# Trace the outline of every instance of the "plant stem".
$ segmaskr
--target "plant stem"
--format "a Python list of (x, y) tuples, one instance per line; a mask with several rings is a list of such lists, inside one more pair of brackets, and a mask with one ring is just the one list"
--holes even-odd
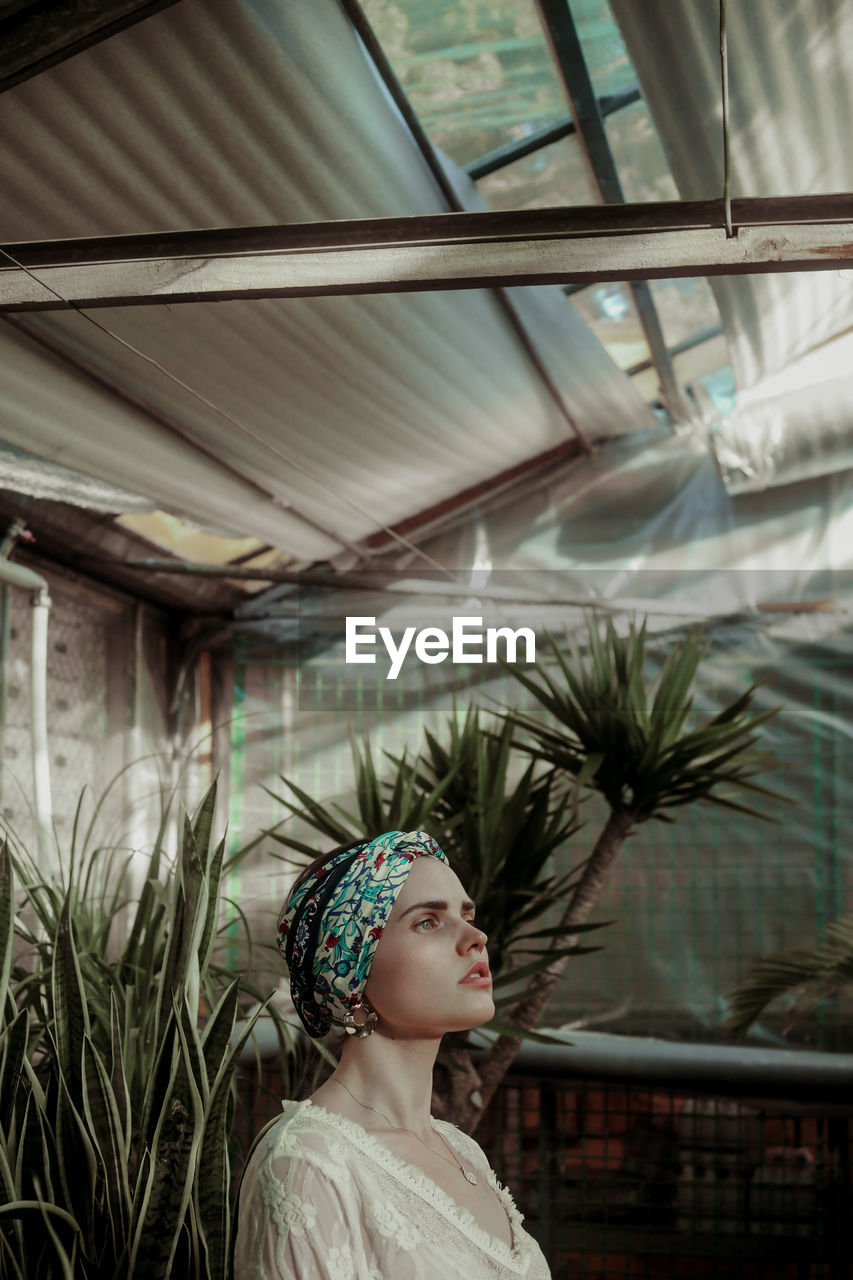
[[(637, 811), (621, 806), (612, 810), (594, 848), (560, 923), (561, 928), (584, 923), (596, 902), (610, 866), (638, 818)], [(522, 1042), (521, 1038), (502, 1034), (487, 1053), (480, 1066), (480, 1098), (476, 1107), (468, 1098), (465, 1106), (458, 1109), (453, 1117), (455, 1123), (468, 1132), (472, 1131), (512, 1062)], [(510, 1018), (513, 1024), (524, 1030), (532, 1030), (536, 1025), (544, 1008), (567, 964), (569, 957), (564, 956), (533, 977), (524, 995), (514, 1008)], [(570, 948), (578, 944), (579, 934), (563, 939), (563, 945)]]

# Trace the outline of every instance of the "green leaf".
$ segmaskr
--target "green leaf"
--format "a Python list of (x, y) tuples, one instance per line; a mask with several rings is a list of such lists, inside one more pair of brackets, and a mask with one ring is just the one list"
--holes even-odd
[(122, 1134), (125, 1148), (130, 1152), (132, 1120), (132, 1106), (124, 1066), (121, 1032), (117, 1002), (115, 992), (110, 990), (110, 1033), (111, 1055), (110, 1084), (118, 1109)]
[(725, 1027), (733, 1036), (743, 1035), (766, 1007), (780, 996), (799, 988), (810, 991), (814, 1003), (850, 988), (853, 984), (853, 915), (831, 922), (820, 939), (812, 945), (794, 948), (762, 958), (749, 968), (728, 998), (731, 1012)]
[(88, 1035), (84, 1040), (83, 1055), (83, 1107), (94, 1146), (102, 1167), (104, 1179), (103, 1207), (108, 1218), (113, 1245), (113, 1258), (117, 1259), (125, 1245), (129, 1225), (131, 1196), (128, 1178), (128, 1161), (130, 1153), (125, 1143), (119, 1108), (106, 1068)]
[(206, 791), (199, 804), (192, 820), (192, 831), (194, 839), (194, 848), (201, 862), (203, 872), (207, 872), (207, 861), (215, 812), (217, 793), (217, 782), (214, 780)]
[(56, 931), (52, 969), (52, 994), (58, 1067), (76, 1103), (80, 1100), (79, 1080), (84, 1036), (91, 1034), (87, 999), (83, 984), (70, 915), (70, 897), (66, 895)]
[(175, 1031), (168, 1087), (157, 1115), (151, 1145), (146, 1187), (139, 1207), (130, 1254), (130, 1274), (159, 1276), (169, 1274), (191, 1195), (204, 1124), (202, 1099), (195, 1081), (195, 1065), (185, 1033), (180, 1007), (174, 1000), (170, 1022)]
[(29, 1011), (23, 1007), (15, 1018), (5, 1029), (0, 1039), (0, 1101), (0, 1134), (9, 1132), (22, 1073), (22, 1066), (27, 1043), (29, 1028)]
[(224, 836), (217, 846), (208, 864), (206, 877), (207, 897), (203, 928), (198, 950), (200, 974), (205, 973), (210, 962), (214, 946), (219, 906), (222, 868), (226, 844)]
[(239, 979), (234, 979), (222, 995), (217, 1005), (211, 1014), (202, 1036), (201, 1043), (208, 1083), (212, 1085), (230, 1041), (234, 1026), (239, 992)]
[(0, 1027), (5, 1019), (5, 1015), (14, 940), (14, 880), (8, 843), (5, 839), (0, 846)]
[(566, 1040), (560, 1036), (550, 1035), (546, 1032), (523, 1029), (501, 1019), (494, 1018), (483, 1027), (476, 1030), (492, 1032), (501, 1036), (508, 1036), (514, 1039), (525, 1040), (545, 1045), (570, 1046), (571, 1042)]
[[(65, 1203), (73, 1210), (76, 1221), (80, 1224), (85, 1239), (92, 1245), (95, 1233), (95, 1205), (97, 1186), (97, 1158), (85, 1124), (75, 1104), (64, 1075), (60, 1073), (58, 1082), (55, 1123), (55, 1147), (60, 1184)], [(82, 1091), (81, 1070), (75, 1072), (75, 1092), (79, 1097)]]
[(562, 949), (552, 949), (545, 953), (541, 953), (537, 960), (517, 967), (509, 971), (502, 972), (494, 980), (493, 984), (495, 988), (519, 981), (545, 971), (552, 964), (567, 956), (574, 957), (588, 954), (603, 949), (599, 947), (571, 947)]
[[(194, 1200), (201, 1238), (203, 1239), (211, 1280), (226, 1280), (229, 1260), (229, 1227), (228, 1196), (230, 1173), (227, 1146), (227, 1123), (228, 1105), (232, 1081), (239, 1057), (259, 1018), (269, 1004), (270, 996), (247, 1022), (235, 1044), (223, 1047), (215, 1078), (211, 1081), (210, 1095), (206, 1110), (198, 1176), (194, 1188)], [(208, 1066), (210, 1071), (214, 1064), (211, 1045), (211, 1054)]]

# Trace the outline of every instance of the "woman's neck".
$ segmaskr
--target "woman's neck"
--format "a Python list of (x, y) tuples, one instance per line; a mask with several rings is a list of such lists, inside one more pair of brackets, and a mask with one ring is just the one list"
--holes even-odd
[(358, 1120), (368, 1128), (382, 1128), (384, 1120), (392, 1127), (411, 1131), (424, 1137), (429, 1135), (433, 1069), (440, 1041), (426, 1040), (395, 1039), (380, 1032), (364, 1039), (350, 1038), (343, 1045), (340, 1063), (333, 1075), (314, 1095), (314, 1100), (324, 1105), (327, 1101), (337, 1110), (344, 1110), (340, 1103), (348, 1096), (362, 1112)]

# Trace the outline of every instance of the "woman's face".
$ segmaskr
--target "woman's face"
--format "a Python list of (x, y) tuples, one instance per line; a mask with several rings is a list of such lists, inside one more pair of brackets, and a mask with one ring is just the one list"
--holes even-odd
[(379, 1017), (378, 1029), (397, 1038), (436, 1038), (451, 1030), (466, 1030), (490, 1020), (494, 1011), (485, 935), (474, 923), (474, 906), (451, 867), (435, 858), (424, 856), (416, 859), (396, 900), (375, 953), (365, 993)]

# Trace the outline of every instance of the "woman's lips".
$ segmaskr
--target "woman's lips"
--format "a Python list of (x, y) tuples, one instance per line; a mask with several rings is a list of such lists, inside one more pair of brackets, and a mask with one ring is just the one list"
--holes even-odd
[(480, 987), (492, 986), (492, 980), (487, 963), (484, 961), (478, 961), (468, 972), (460, 982), (460, 985), (470, 985)]

